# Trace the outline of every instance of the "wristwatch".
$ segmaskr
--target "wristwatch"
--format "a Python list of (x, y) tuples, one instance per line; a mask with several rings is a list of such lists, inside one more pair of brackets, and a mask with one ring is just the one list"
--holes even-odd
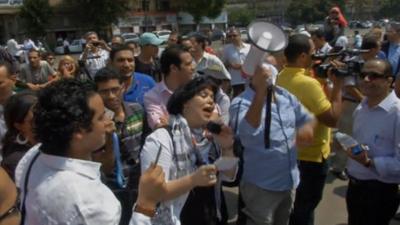
[(136, 212), (140, 213), (149, 217), (154, 217), (154, 216), (156, 213), (156, 208), (147, 208), (143, 207), (136, 203), (135, 202), (133, 209), (134, 212)]

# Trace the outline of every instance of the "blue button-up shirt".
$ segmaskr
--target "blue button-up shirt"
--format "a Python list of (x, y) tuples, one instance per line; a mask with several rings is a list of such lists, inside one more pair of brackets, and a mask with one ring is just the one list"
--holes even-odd
[(388, 54), (387, 58), (390, 63), (392, 67), (392, 71), (396, 76), (399, 71), (397, 71), (400, 58), (400, 45), (398, 44), (390, 44), (389, 47)]
[(347, 168), (350, 175), (358, 179), (365, 180), (378, 180), (387, 183), (400, 183), (400, 101), (396, 96), (394, 92), (391, 92), (383, 101), (376, 106), (371, 108), (367, 104), (368, 99), (362, 101), (360, 105), (356, 109), (353, 114), (354, 119), (353, 128), (353, 134), (355, 139), (361, 144), (365, 144), (369, 146), (368, 156), (374, 161), (375, 168), (368, 168), (351, 159), (348, 160)]
[(238, 117), (238, 127), (237, 132), (244, 147), (244, 167), (242, 180), (256, 185), (264, 189), (274, 191), (284, 191), (296, 188), (299, 183), (299, 171), (297, 165), (297, 154), (295, 145), (296, 129), (302, 126), (313, 118), (301, 104), (294, 95), (282, 88), (276, 86), (275, 91), (276, 102), (272, 102), (271, 115), (270, 142), (271, 147), (266, 150), (264, 141), (265, 115), (266, 105), (264, 103), (260, 125), (257, 129), (250, 125), (244, 117), (249, 109), (255, 93), (251, 88), (247, 88), (241, 95), (233, 100), (230, 110), (231, 120), (231, 125), (234, 126)]
[(153, 78), (145, 74), (134, 72), (134, 78), (131, 87), (127, 91), (124, 96), (124, 101), (130, 102), (137, 103), (141, 104), (142, 107), (144, 107), (144, 94), (154, 87), (156, 84)]

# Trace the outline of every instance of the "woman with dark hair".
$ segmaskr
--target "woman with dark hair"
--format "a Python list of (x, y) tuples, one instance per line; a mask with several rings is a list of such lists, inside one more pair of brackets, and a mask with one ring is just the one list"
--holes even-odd
[[(167, 105), (167, 109), (170, 115), (169, 126), (155, 130), (152, 134), (148, 136), (141, 153), (141, 161), (142, 171), (146, 170), (152, 163), (156, 163), (162, 167), (165, 174), (167, 190), (165, 198), (157, 209), (158, 212), (152, 220), (152, 224), (174, 225), (185, 224), (191, 225), (200, 224), (224, 224), (226, 220), (221, 213), (221, 206), (223, 202), (221, 192), (221, 179), (229, 181), (233, 180), (236, 174), (237, 160), (233, 156), (233, 138), (231, 129), (225, 125), (221, 125), (219, 134), (210, 134), (206, 127), (214, 113), (215, 101), (214, 97), (217, 92), (217, 87), (214, 82), (201, 76), (194, 79), (174, 92)], [(232, 163), (225, 168), (219, 168), (218, 178), (216, 165), (210, 165), (222, 156)]]
[(35, 93), (28, 91), (24, 92), (21, 92), (10, 97), (7, 102), (4, 109), (4, 116), (7, 128), (7, 132), (3, 140), (3, 147), (2, 151), (3, 159), (1, 165), (7, 172), (12, 179), (14, 179), (14, 171), (19, 161), (24, 155), (36, 142), (33, 134), (32, 123), (33, 116), (32, 109), (37, 100)]

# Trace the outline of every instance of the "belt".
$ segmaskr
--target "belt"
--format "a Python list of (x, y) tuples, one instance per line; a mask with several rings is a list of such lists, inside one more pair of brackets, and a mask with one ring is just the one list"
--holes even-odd
[(385, 183), (377, 180), (361, 180), (353, 177), (349, 175), (349, 181), (352, 185), (359, 186), (377, 187), (392, 187), (397, 188), (398, 186), (398, 184), (389, 183)]

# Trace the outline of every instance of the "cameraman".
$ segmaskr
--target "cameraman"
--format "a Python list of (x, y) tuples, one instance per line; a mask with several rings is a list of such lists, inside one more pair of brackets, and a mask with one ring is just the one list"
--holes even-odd
[(79, 59), (80, 60), (84, 62), (86, 70), (87, 70), (88, 74), (93, 79), (96, 72), (100, 69), (106, 66), (107, 61), (109, 57), (109, 53), (111, 50), (103, 40), (99, 40), (96, 32), (90, 31), (91, 32), (87, 32), (84, 36), (86, 41), (86, 45), (84, 50)]
[(333, 77), (333, 88), (329, 97), (326, 96), (320, 83), (315, 79), (309, 76), (309, 70), (312, 64), (312, 56), (314, 53), (314, 45), (310, 38), (301, 34), (297, 34), (290, 37), (288, 45), (284, 52), (287, 59), (287, 65), (279, 74), (277, 80), (277, 85), (281, 86), (296, 96), (305, 107), (316, 116), (318, 122), (314, 132), (314, 139), (311, 145), (303, 146), (298, 146), (299, 152), (298, 153), (300, 176), (300, 183), (296, 191), (294, 210), (290, 219), (290, 225), (300, 225), (313, 224), (313, 217), (314, 211), (322, 198), (323, 190), (328, 170), (327, 158), (330, 152), (330, 127), (335, 127), (341, 113), (342, 102), (341, 99), (341, 91), (343, 80)]

